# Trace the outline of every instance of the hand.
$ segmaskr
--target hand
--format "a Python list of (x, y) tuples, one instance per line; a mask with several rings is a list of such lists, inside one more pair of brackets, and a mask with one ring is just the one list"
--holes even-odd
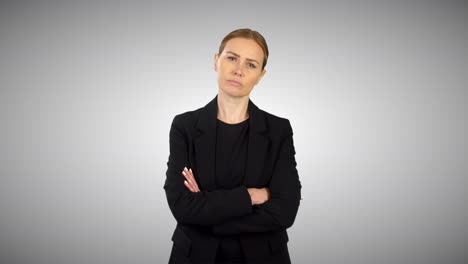
[(252, 205), (262, 204), (263, 203), (270, 199), (270, 193), (269, 188), (263, 187), (265, 188), (249, 188), (247, 189), (250, 195), (252, 201)]
[(182, 173), (186, 179), (184, 182), (185, 186), (192, 192), (200, 192), (200, 190), (196, 181), (195, 180), (193, 173), (191, 169), (189, 171), (185, 166), (184, 169), (182, 172)]

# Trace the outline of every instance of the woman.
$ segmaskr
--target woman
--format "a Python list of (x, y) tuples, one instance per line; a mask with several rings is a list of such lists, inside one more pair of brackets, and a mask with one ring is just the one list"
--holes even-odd
[(286, 229), (293, 225), (301, 199), (301, 185), (296, 167), (292, 128), (288, 119), (275, 116), (260, 109), (249, 99), (249, 94), (264, 75), (268, 56), (268, 47), (262, 35), (249, 29), (238, 29), (228, 34), (222, 41), (218, 52), (214, 57), (214, 64), (219, 88), (216, 97), (203, 107), (176, 115), (173, 120), (170, 131), (170, 152), (164, 187), (171, 212), (178, 223), (172, 236), (173, 244), (169, 263), (260, 263), (277, 264), (291, 263), (287, 244), (288, 240)]

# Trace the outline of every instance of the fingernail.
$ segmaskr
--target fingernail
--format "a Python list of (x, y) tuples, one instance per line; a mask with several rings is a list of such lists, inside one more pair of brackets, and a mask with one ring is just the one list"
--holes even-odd
[(186, 175), (185, 171), (182, 171), (183, 174)]
[(189, 169), (191, 173), (192, 171), (191, 167), (190, 169)]
[(187, 170), (186, 166), (185, 168), (184, 166), (184, 170)]
[(184, 182), (187, 186), (188, 184), (188, 183), (185, 179)]

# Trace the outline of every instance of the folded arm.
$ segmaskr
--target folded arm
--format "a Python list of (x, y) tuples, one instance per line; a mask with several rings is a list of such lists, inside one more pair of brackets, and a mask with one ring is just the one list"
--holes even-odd
[(288, 121), (279, 156), (269, 185), (270, 193), (270, 199), (266, 202), (262, 204), (254, 206), (252, 212), (246, 215), (235, 217), (219, 224), (213, 225), (212, 230), (214, 234), (223, 235), (235, 234), (253, 232), (263, 232), (286, 229), (292, 226), (295, 220), (299, 207), (301, 196), (301, 184), (296, 167), (295, 154), (295, 150), (293, 140), (293, 132), (289, 120)]
[(185, 179), (182, 173), (184, 167), (189, 167), (188, 156), (188, 144), (181, 123), (180, 116), (175, 116), (171, 125), (170, 132), (170, 154), (167, 164), (166, 179), (164, 184), (164, 188), (170, 209), (176, 220), (180, 223), (202, 225), (215, 225), (236, 217), (248, 214), (252, 212), (252, 202), (246, 186), (241, 186), (228, 190), (219, 190), (209, 191), (191, 192), (184, 184)]

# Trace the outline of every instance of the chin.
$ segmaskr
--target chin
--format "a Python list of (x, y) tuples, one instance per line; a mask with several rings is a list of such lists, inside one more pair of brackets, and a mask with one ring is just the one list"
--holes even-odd
[(249, 95), (250, 94), (245, 92), (245, 91), (237, 89), (232, 89), (234, 88), (231, 87), (227, 88), (221, 89), (225, 94), (231, 97), (244, 97)]

